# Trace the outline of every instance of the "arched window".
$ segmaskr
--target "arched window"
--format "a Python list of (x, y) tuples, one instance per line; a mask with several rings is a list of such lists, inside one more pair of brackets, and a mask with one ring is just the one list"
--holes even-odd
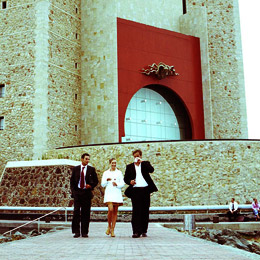
[(150, 88), (144, 88), (140, 89), (132, 98), (128, 105), (125, 117), (125, 137), (121, 138), (123, 142), (141, 141), (164, 140), (180, 140), (185, 138), (185, 127), (183, 127), (182, 116), (178, 118), (174, 112), (173, 105), (168, 102), (163, 96), (156, 91), (152, 90), (151, 88), (155, 88), (155, 86), (151, 86)]

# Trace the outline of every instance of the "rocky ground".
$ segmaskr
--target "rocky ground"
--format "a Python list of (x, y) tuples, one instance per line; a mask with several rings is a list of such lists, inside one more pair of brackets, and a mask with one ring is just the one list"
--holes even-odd
[(11, 242), (17, 240), (25, 239), (31, 237), (42, 235), (47, 233), (54, 232), (58, 230), (64, 229), (64, 227), (56, 227), (52, 229), (47, 231), (48, 230), (41, 230), (39, 233), (38, 231), (34, 229), (27, 233), (21, 233), (20, 231), (16, 231), (16, 232), (10, 235), (10, 234), (5, 235), (5, 236), (0, 235), (0, 243)]
[(193, 236), (196, 237), (208, 240), (223, 245), (227, 245), (231, 246), (248, 251), (249, 252), (255, 253), (260, 255), (260, 231), (234, 231), (230, 229), (216, 230), (212, 229), (200, 228), (195, 228), (197, 229), (190, 232), (186, 231), (185, 231), (181, 228), (176, 228), (179, 232), (183, 232)]

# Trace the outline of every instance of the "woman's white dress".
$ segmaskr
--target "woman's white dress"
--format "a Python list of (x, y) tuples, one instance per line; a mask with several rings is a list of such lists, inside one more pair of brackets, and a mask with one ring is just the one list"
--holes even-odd
[[(123, 199), (121, 189), (124, 185), (125, 184), (123, 178), (122, 172), (121, 171), (117, 169), (114, 171), (110, 171), (110, 169), (103, 173), (101, 184), (102, 187), (106, 187), (105, 190), (104, 199), (104, 203), (109, 202), (123, 203)], [(113, 186), (112, 182), (116, 182), (117, 186)], [(112, 179), (110, 180), (112, 181), (107, 181), (108, 178)]]

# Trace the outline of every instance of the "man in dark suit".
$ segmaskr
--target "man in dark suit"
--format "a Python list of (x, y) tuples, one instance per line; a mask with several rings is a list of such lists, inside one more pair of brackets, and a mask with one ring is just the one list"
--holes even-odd
[(98, 184), (98, 180), (95, 168), (88, 165), (91, 156), (87, 153), (83, 153), (81, 157), (81, 165), (74, 167), (72, 171), (72, 175), (70, 179), (70, 185), (72, 196), (74, 199), (74, 208), (72, 224), (72, 233), (75, 233), (74, 238), (80, 237), (80, 233), (84, 237), (88, 237), (89, 226), (90, 216), (91, 200), (93, 196), (92, 191), (97, 184)]
[(152, 166), (149, 161), (142, 161), (142, 150), (135, 150), (133, 153), (134, 159), (134, 163), (127, 165), (124, 178), (125, 183), (129, 185), (128, 190), (131, 190), (130, 195), (132, 203), (133, 210), (132, 211), (132, 227), (133, 233), (132, 237), (137, 238), (141, 236), (146, 237), (148, 228), (149, 218), (150, 196), (152, 192), (158, 191), (158, 190), (152, 179), (150, 175), (154, 170)]

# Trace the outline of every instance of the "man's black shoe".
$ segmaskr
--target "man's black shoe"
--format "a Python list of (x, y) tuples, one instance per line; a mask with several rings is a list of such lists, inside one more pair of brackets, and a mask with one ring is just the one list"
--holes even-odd
[(82, 234), (82, 237), (88, 237), (88, 234)]
[(140, 236), (140, 234), (136, 233), (135, 232), (132, 236), (132, 238), (139, 238)]
[(147, 237), (147, 233), (142, 233), (142, 237)]
[(80, 237), (80, 234), (78, 233), (74, 233), (76, 234), (72, 237), (76, 238)]

